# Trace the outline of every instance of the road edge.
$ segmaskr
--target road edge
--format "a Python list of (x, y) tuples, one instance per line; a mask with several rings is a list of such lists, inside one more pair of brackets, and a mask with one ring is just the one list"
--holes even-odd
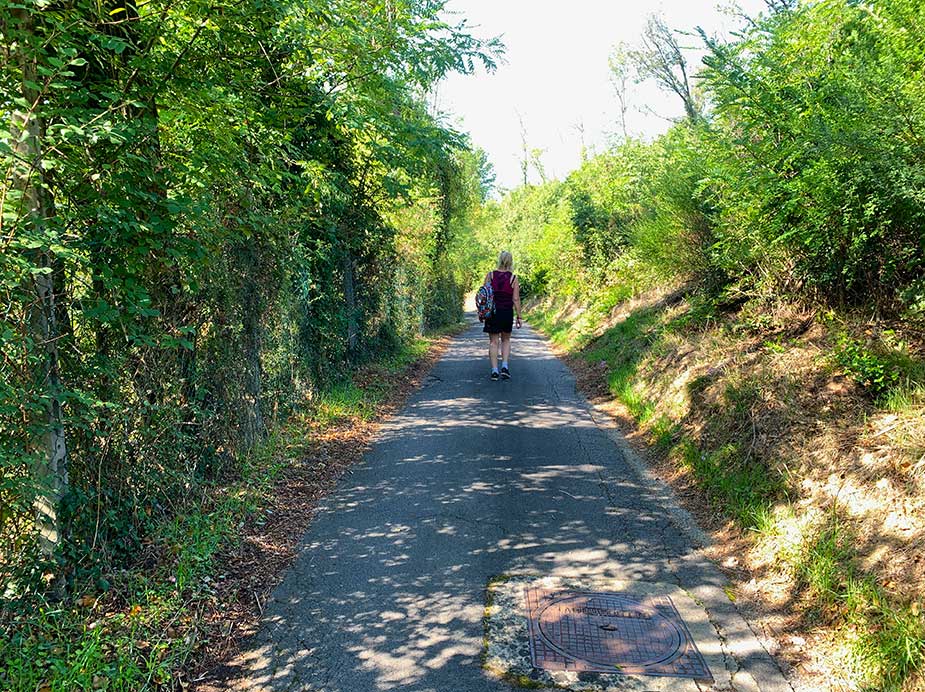
[[(635, 451), (627, 440), (618, 421), (606, 407), (591, 401), (581, 389), (579, 378), (542, 330), (531, 327), (533, 331), (543, 339), (550, 351), (566, 368), (574, 381), (577, 398), (585, 408), (595, 426), (607, 436), (647, 490), (663, 501), (677, 527), (693, 542), (695, 550), (678, 565), (675, 574), (679, 588), (686, 592), (703, 607), (716, 630), (727, 657), (727, 665), (735, 692), (796, 692), (785, 672), (774, 657), (764, 646), (748, 621), (729, 597), (723, 587), (730, 584), (719, 568), (703, 554), (703, 549), (714, 543), (712, 537), (700, 527), (694, 518), (679, 502), (673, 488), (654, 473), (650, 465)], [(683, 572), (701, 574), (701, 585), (691, 588), (682, 583), (679, 574)], [(743, 670), (746, 665), (754, 671), (755, 675)]]

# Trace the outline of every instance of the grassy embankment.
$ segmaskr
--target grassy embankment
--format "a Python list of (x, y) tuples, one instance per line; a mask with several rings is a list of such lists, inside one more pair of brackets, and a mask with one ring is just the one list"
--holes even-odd
[(355, 376), (320, 393), (299, 415), (276, 427), (242, 464), (240, 476), (200, 488), (197, 500), (177, 509), (171, 518), (158, 526), (131, 569), (99, 577), (68, 602), (54, 603), (11, 622), (0, 648), (0, 688), (13, 691), (66, 692), (79, 689), (135, 692), (148, 689), (182, 689), (190, 685), (189, 672), (223, 634), (214, 626), (215, 614), (224, 611), (223, 599), (237, 596), (225, 582), (236, 578), (225, 559), (250, 529), (269, 521), (267, 507), (280, 505), (274, 501), (278, 482), (292, 467), (308, 463), (318, 440), (339, 427), (348, 429), (376, 418), (406, 390), (409, 375), (438, 344), (439, 338), (421, 338), (385, 359), (359, 369)]
[(742, 562), (729, 550), (725, 563), (746, 596), (777, 615), (776, 626), (791, 630), (781, 643), (784, 658), (823, 679), (827, 689), (922, 690), (925, 659), (925, 623), (921, 614), (925, 568), (920, 549), (925, 541), (925, 364), (898, 329), (866, 327), (833, 312), (812, 313), (795, 305), (770, 305), (729, 296), (712, 297), (678, 287), (653, 289), (635, 296), (630, 281), (607, 288), (586, 305), (549, 300), (533, 308), (529, 319), (568, 354), (586, 388), (616, 400), (622, 414), (632, 420), (673, 482), (696, 492), (719, 530), (735, 533), (747, 556)]

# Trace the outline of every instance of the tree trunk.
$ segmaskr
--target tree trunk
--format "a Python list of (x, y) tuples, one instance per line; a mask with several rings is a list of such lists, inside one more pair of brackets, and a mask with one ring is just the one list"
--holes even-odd
[(252, 255), (258, 250), (252, 247), (245, 250), (249, 260), (243, 291), (243, 309), (242, 322), (245, 363), (244, 383), (245, 403), (243, 436), (246, 447), (250, 447), (265, 435), (266, 428), (261, 409), (262, 383), (262, 369), (261, 365), (262, 343), (261, 323), (262, 311), (260, 289), (256, 282), (260, 280), (256, 270), (258, 264)]
[(356, 352), (359, 333), (356, 305), (354, 268), (353, 259), (349, 251), (345, 249), (342, 259), (343, 290), (347, 315), (347, 342), (348, 350), (351, 356)]
[[(41, 554), (50, 561), (55, 558), (64, 537), (59, 515), (60, 503), (68, 488), (67, 451), (60, 396), (61, 390), (57, 343), (60, 336), (58, 298), (62, 291), (63, 272), (52, 253), (43, 245), (28, 252), (27, 260), (36, 270), (32, 275), (31, 298), (27, 307), (27, 327), (40, 357), (33, 373), (36, 389), (44, 394), (44, 411), (36, 426), (42, 432), (32, 473), (39, 491), (35, 501), (36, 523)], [(20, 218), (28, 232), (39, 239), (54, 215), (53, 201), (45, 185), (42, 161), (43, 123), (36, 112), (41, 97), (34, 87), (38, 82), (35, 56), (30, 53), (30, 42), (24, 41), (19, 47), (18, 63), (21, 71), (22, 95), (29, 108), (18, 108), (12, 113), (13, 147), (18, 163), (13, 175), (13, 185), (21, 194)], [(16, 9), (15, 13), (24, 36), (30, 36), (34, 29), (32, 13), (25, 9)], [(62, 574), (56, 572), (53, 584), (56, 591), (63, 595), (64, 582)]]
[[(34, 286), (36, 300), (30, 308), (29, 323), (33, 338), (44, 350), (42, 366), (36, 374), (36, 382), (47, 394), (46, 413), (46, 430), (42, 444), (43, 454), (36, 464), (34, 474), (39, 492), (36, 502), (37, 522), (41, 553), (48, 558), (54, 558), (62, 541), (63, 533), (58, 514), (61, 501), (67, 490), (68, 484), (66, 440), (63, 425), (60, 394), (62, 388), (58, 366), (57, 343), (59, 332), (55, 314), (55, 304), (56, 292), (51, 272), (35, 275)], [(33, 261), (36, 265), (50, 269), (52, 265), (46, 252), (38, 255)]]

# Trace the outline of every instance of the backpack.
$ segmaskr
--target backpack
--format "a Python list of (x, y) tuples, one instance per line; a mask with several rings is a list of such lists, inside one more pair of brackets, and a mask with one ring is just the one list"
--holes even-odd
[(488, 279), (478, 290), (475, 299), (475, 303), (479, 321), (483, 322), (493, 314), (495, 309), (494, 302), (494, 295), (491, 283), (491, 273)]

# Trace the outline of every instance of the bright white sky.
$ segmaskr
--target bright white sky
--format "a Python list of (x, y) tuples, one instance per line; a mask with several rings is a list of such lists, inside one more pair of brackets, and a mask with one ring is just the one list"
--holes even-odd
[[(495, 167), (498, 187), (511, 188), (520, 183), (522, 152), (519, 113), (526, 127), (528, 147), (543, 149), (542, 161), (548, 178), (563, 178), (579, 164), (581, 147), (580, 125), (584, 127), (584, 143), (591, 149), (602, 150), (620, 128), (617, 101), (609, 78), (608, 57), (618, 41), (636, 45), (648, 15), (660, 11), (673, 28), (691, 31), (699, 25), (709, 34), (725, 35), (741, 26), (742, 20), (717, 9), (716, 0), (573, 0), (552, 3), (546, 0), (449, 0), (450, 21), (466, 18), (474, 34), (480, 37), (501, 36), (507, 50), (504, 61), (493, 75), (480, 72), (471, 76), (453, 75), (440, 85), (435, 96), (437, 107), (454, 115), (460, 128), (470, 133), (474, 144), (486, 150)], [(631, 85), (631, 105), (627, 116), (629, 133), (650, 138), (664, 131), (670, 124), (665, 118), (678, 116), (682, 111), (678, 97), (665, 95), (652, 84)], [(739, 5), (753, 17), (765, 8), (764, 0), (739, 0)], [(699, 46), (699, 37), (682, 37), (681, 45)], [(537, 173), (531, 169), (530, 180), (537, 181)], [(694, 63), (700, 59), (692, 53)]]

